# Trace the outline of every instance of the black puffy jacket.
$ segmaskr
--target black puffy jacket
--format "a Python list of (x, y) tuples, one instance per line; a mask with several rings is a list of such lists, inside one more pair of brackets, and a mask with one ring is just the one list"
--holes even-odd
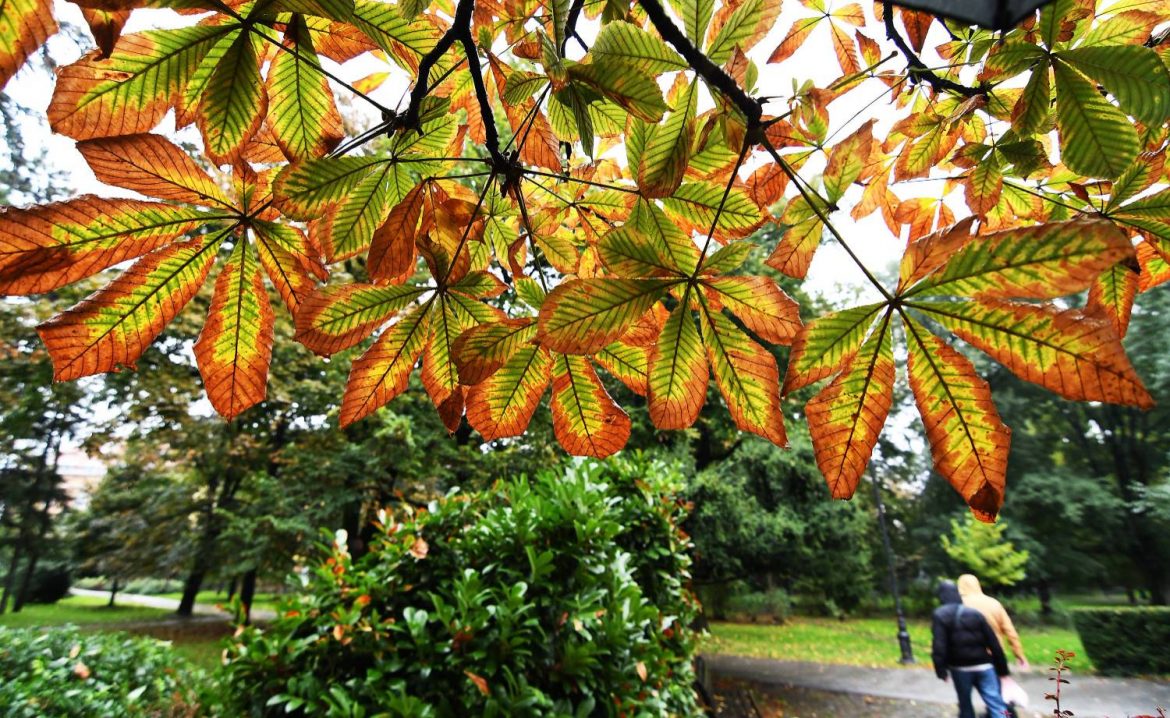
[(986, 619), (976, 610), (963, 606), (957, 589), (953, 583), (945, 581), (939, 590), (939, 597), (943, 604), (932, 613), (932, 658), (936, 674), (941, 679), (946, 677), (948, 666), (970, 666), (991, 663), (999, 676), (1009, 675), (1009, 671), (1002, 647)]

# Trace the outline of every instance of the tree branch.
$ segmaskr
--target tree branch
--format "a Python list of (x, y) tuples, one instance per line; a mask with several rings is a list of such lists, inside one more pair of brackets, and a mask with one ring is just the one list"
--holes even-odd
[(906, 59), (909, 66), (908, 71), (913, 81), (924, 81), (937, 91), (951, 91), (966, 97), (971, 97), (986, 94), (988, 88), (984, 85), (974, 88), (966, 86), (939, 75), (926, 66), (895, 28), (893, 16), (893, 3), (883, 2), (883, 17), (887, 38), (893, 42)]
[(638, 0), (639, 4), (646, 12), (648, 17), (660, 35), (678, 51), (700, 77), (731, 101), (747, 119), (749, 131), (757, 129), (761, 125), (762, 108), (760, 103), (745, 92), (732, 77), (700, 51), (670, 19), (658, 0)]
[(559, 51), (560, 55), (564, 58), (568, 42), (571, 37), (576, 39), (583, 49), (588, 52), (589, 48), (575, 28), (584, 5), (584, 0), (573, 0), (567, 16), (564, 33)]

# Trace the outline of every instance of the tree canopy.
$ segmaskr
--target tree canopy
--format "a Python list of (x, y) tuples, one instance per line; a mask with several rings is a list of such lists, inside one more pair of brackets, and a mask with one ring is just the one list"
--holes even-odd
[[(491, 0), (79, 0), (98, 47), (60, 70), (46, 117), (56, 132), (71, 138), (99, 181), (143, 196), (85, 196), (0, 214), (0, 294), (42, 295), (109, 269), (123, 269), (101, 290), (37, 327), (59, 381), (132, 367), (206, 284), (212, 296), (194, 351), (210, 404), (229, 421), (265, 399), (276, 334), (274, 302), (295, 319), (295, 340), (326, 357), (377, 338), (354, 360), (340, 404), (340, 424), (359, 422), (406, 390), (414, 371), (450, 432), (466, 423), (488, 442), (523, 434), (547, 392), (555, 437), (568, 453), (604, 457), (626, 446), (632, 423), (597, 372), (624, 383), (660, 430), (691, 427), (707, 402), (710, 378), (738, 428), (786, 445), (782, 396), (828, 379), (804, 407), (817, 463), (835, 497), (853, 495), (890, 412), (901, 356), (937, 469), (983, 521), (993, 519), (1003, 502), (1010, 433), (965, 348), (977, 349), (1015, 374), (1065, 398), (1149, 408), (1154, 401), (1121, 347), (1136, 296), (1170, 279), (1170, 197), (1163, 158), (1170, 114), (1170, 45), (1164, 44), (1167, 2), (1056, 0), (1008, 31), (989, 31), (886, 5), (801, 0), (802, 9), (760, 0)], [(802, 320), (800, 307), (769, 273), (744, 270), (749, 252), (766, 241), (768, 267), (801, 280), (825, 237), (842, 246), (881, 299)], [(49, 0), (27, 0), (3, 5), (0, 83), (57, 29)], [(895, 282), (885, 284), (854, 250), (871, 224), (908, 239)], [(800, 61), (830, 48), (841, 74), (830, 83), (801, 80), (784, 96), (766, 95), (761, 76), (776, 64), (803, 73)], [(381, 121), (347, 137), (336, 104), (343, 91), (374, 107)], [(132, 10), (169, 7), (182, 21), (123, 35)], [(198, 130), (202, 154), (196, 158), (157, 131), (165, 117)], [(385, 61), (388, 71), (347, 81), (347, 63), (369, 52)], [(380, 84), (404, 76), (411, 90), (397, 109), (377, 99)], [(784, 230), (774, 245), (755, 233), (774, 223)], [(784, 372), (769, 347), (792, 346)]]

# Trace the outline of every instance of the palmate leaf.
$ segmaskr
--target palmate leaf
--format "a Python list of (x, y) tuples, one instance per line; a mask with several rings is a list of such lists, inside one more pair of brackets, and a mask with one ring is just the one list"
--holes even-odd
[(557, 286), (544, 301), (540, 314), (538, 339), (543, 345), (557, 352), (583, 354), (591, 354), (616, 341), (673, 286), (679, 283), (680, 279), (637, 279), (596, 278), (568, 280)]
[(174, 30), (157, 30), (121, 36), (109, 59), (102, 59), (96, 51), (58, 71), (56, 88), (48, 109), (48, 118), (54, 131), (77, 139), (81, 139), (147, 132), (156, 126), (166, 113), (178, 100), (201, 60), (222, 37), (238, 30), (238, 25), (200, 25)]
[(710, 309), (705, 303), (699, 317), (703, 339), (714, 378), (732, 417), (739, 429), (757, 434), (782, 447), (788, 445), (780, 406), (779, 373), (774, 356), (747, 336), (727, 317)]
[(791, 345), (802, 327), (799, 312), (799, 305), (779, 288), (773, 279), (759, 276), (716, 277), (703, 282), (708, 297), (717, 304), (725, 307), (749, 329), (766, 341), (774, 344)]
[(629, 22), (617, 21), (603, 25), (591, 47), (591, 53), (596, 58), (617, 62), (634, 67), (653, 77), (664, 72), (687, 69), (687, 65), (681, 57), (666, 45), (662, 39)]
[(705, 400), (709, 374), (702, 339), (688, 305), (689, 289), (684, 295), (683, 301), (672, 311), (650, 353), (648, 381), (648, 408), (650, 417), (655, 426), (661, 429), (676, 429), (690, 427), (697, 418)]
[(1069, 168), (1083, 175), (1110, 179), (1118, 177), (1132, 162), (1140, 150), (1137, 132), (1122, 112), (1099, 94), (1094, 85), (1065, 63), (1057, 60), (1053, 65), (1057, 103), (1057, 123), (1060, 134), (1062, 159)]
[(200, 102), (196, 122), (203, 137), (206, 154), (214, 161), (221, 164), (233, 161), (246, 144), (258, 131), (267, 111), (268, 97), (260, 75), (260, 58), (256, 44), (264, 41), (249, 32), (240, 32), (209, 77)]
[(140, 259), (110, 284), (76, 306), (40, 325), (37, 329), (53, 361), (55, 380), (62, 381), (133, 366), (136, 360), (197, 292), (210, 270), (222, 240), (222, 233), (166, 246)]
[(891, 337), (890, 316), (888, 312), (840, 374), (807, 403), (805, 408), (818, 466), (825, 477), (834, 498), (851, 499), (859, 483), (892, 405), (895, 374)]
[(530, 343), (536, 333), (536, 324), (529, 318), (517, 318), (479, 325), (463, 333), (456, 341), (453, 348), (453, 356), (457, 367), (460, 382), (467, 385), (474, 385), (485, 381), (499, 370), (521, 346)]
[(712, 18), (714, 7), (714, 0), (670, 0), (670, 5), (683, 21), (683, 28), (688, 39), (697, 46), (701, 44)]
[(610, 345), (593, 356), (594, 360), (610, 374), (639, 396), (646, 396), (648, 392), (649, 348), (642, 346), (634, 346), (621, 341)]
[[(968, 239), (949, 258), (944, 266), (904, 292), (907, 297), (924, 293), (984, 297), (1049, 299), (1085, 290), (1107, 268), (1124, 258), (1132, 256), (1133, 250), (1130, 239), (1111, 222), (1103, 220), (1076, 220), (986, 234)], [(922, 241), (939, 242), (937, 234)]]
[(818, 318), (803, 327), (794, 342), (783, 386), (783, 393), (787, 394), (840, 372), (860, 349), (884, 304), (875, 303), (829, 313)]
[(552, 396), (550, 407), (552, 411), (554, 434), (561, 445), (569, 454), (602, 458), (610, 456), (623, 448), (629, 437), (631, 425), (628, 415), (616, 404), (605, 390), (587, 358), (579, 356), (561, 354), (554, 357), (552, 371)]
[(351, 189), (342, 200), (330, 207), (323, 220), (314, 225), (315, 234), (330, 262), (338, 262), (360, 254), (370, 248), (375, 233), (390, 211), (416, 183), (401, 165), (387, 162), (379, 165)]
[(1124, 262), (1120, 262), (1105, 270), (1096, 278), (1090, 287), (1085, 307), (1086, 313), (1106, 318), (1114, 327), (1120, 337), (1125, 338), (1139, 285), (1139, 273)]
[(285, 215), (298, 220), (318, 219), (326, 208), (345, 199), (353, 188), (382, 166), (392, 162), (386, 158), (374, 155), (311, 159), (283, 169), (273, 182), (274, 205)]
[(655, 123), (660, 120), (668, 107), (663, 99), (661, 90), (652, 77), (631, 66), (603, 59), (595, 59), (593, 63), (572, 65), (568, 69), (569, 77), (595, 90), (630, 112), (633, 116), (646, 122)]
[(196, 359), (210, 403), (223, 418), (230, 420), (266, 397), (268, 373), (272, 354), (274, 315), (263, 284), (260, 264), (241, 237), (218, 275), (207, 320), (194, 346)]
[(372, 413), (407, 389), (410, 375), (429, 338), (431, 317), (435, 303), (434, 299), (406, 313), (382, 333), (368, 351), (354, 361), (348, 378), (340, 412), (340, 424), (344, 427)]
[(56, 33), (58, 27), (52, 11), (52, 3), (47, 0), (4, 0), (0, 5), (0, 91), (8, 81), (23, 65), (27, 58), (39, 48), (51, 36)]
[[(270, 124), (280, 148), (292, 163), (320, 156), (333, 149), (343, 137), (341, 117), (337, 110), (327, 78), (319, 67), (319, 61), (307, 25), (298, 14), (288, 26), (283, 43), (293, 52), (279, 52), (273, 57), (267, 76)], [(349, 6), (352, 15), (352, 2)]]
[(9, 208), (0, 213), (0, 294), (20, 295), (41, 293), (64, 286), (122, 262), (163, 247), (205, 222), (220, 217), (198, 209), (140, 200), (104, 199), (86, 195), (74, 199), (24, 210)]
[(191, 204), (234, 209), (234, 204), (215, 181), (203, 171), (189, 155), (167, 139), (155, 134), (134, 134), (123, 136), (88, 140), (77, 143), (77, 148), (100, 181), (135, 191), (156, 198)]
[(977, 517), (984, 521), (993, 521), (1003, 502), (1011, 430), (1000, 419), (986, 382), (977, 376), (974, 367), (968, 359), (909, 317), (905, 317), (909, 356), (908, 373), (915, 400), (924, 423), (936, 468), (963, 497)]
[(1064, 310), (1048, 305), (1022, 304), (989, 299), (972, 302), (916, 302), (910, 305), (944, 326), (966, 342), (986, 353), (1024, 380), (1030, 381), (1068, 399), (1133, 405), (1148, 409), (1153, 401), (1125, 354), (1113, 325), (1107, 320), (1095, 318), (1075, 309)]
[(1113, 46), (1083, 47), (1058, 53), (1059, 58), (1102, 85), (1108, 91), (1117, 98), (1122, 110), (1136, 118), (1144, 124), (1151, 127), (1164, 123), (1170, 115), (1170, 74), (1159, 59), (1156, 52), (1147, 46)]
[(296, 313), (296, 340), (316, 354), (328, 356), (360, 343), (397, 313), (419, 298), (428, 290), (424, 287), (404, 286), (379, 287), (365, 284), (346, 284), (325, 287), (309, 296)]
[(681, 184), (687, 167), (694, 138), (694, 121), (697, 110), (697, 83), (691, 83), (676, 102), (676, 107), (663, 124), (648, 127), (644, 146), (640, 154), (637, 180), (643, 196), (649, 198), (671, 197)]
[[(766, 223), (767, 217), (756, 203), (752, 201), (741, 187), (733, 187), (727, 194), (724, 202), (725, 186), (721, 183), (707, 181), (683, 182), (672, 196), (663, 200), (663, 206), (668, 216), (675, 220), (685, 232), (697, 231), (705, 235), (715, 226), (714, 238), (722, 241), (746, 237)], [(719, 220), (715, 224), (717, 212)]]
[(552, 358), (546, 349), (533, 344), (528, 344), (518, 348), (490, 377), (467, 390), (467, 422), (488, 441), (522, 434), (527, 428), (551, 379)]
[(390, 212), (385, 222), (374, 232), (367, 261), (367, 270), (371, 279), (377, 281), (396, 282), (405, 281), (414, 270), (417, 258), (416, 237), (426, 198), (426, 184), (420, 184), (408, 192)]

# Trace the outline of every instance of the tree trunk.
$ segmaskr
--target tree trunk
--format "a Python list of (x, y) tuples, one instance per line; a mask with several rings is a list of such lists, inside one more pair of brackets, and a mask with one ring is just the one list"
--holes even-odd
[(13, 608), (13, 613), (20, 612), (27, 600), (29, 591), (41, 553), (39, 549), (45, 545), (51, 524), (50, 510), (52, 503), (51, 499), (47, 498), (39, 515), (38, 535), (31, 546), (38, 548), (32, 552), (26, 565), (23, 579), (14, 601)]
[(23, 542), (19, 541), (14, 545), (11, 563), (7, 574), (5, 578), (3, 592), (0, 596), (0, 614), (3, 614), (7, 609), (9, 599), (12, 594), (19, 565), (22, 558), (22, 554)]
[(1041, 578), (1038, 583), (1038, 594), (1041, 607), (1041, 614), (1049, 617), (1052, 613), (1050, 584), (1046, 578)]
[(197, 595), (202, 585), (206, 573), (205, 569), (200, 566), (192, 570), (185, 581), (183, 592), (179, 606), (176, 611), (176, 615), (187, 618), (193, 616), (193, 610), (196, 600)]
[(252, 569), (244, 574), (240, 593), (242, 608), (242, 621), (243, 625), (250, 625), (250, 619), (251, 609), (255, 593), (257, 574), (256, 569)]
[(115, 606), (116, 595), (119, 588), (119, 579), (115, 577), (112, 584), (111, 588), (110, 595), (107, 605), (108, 608), (114, 608)]
[(227, 596), (227, 601), (230, 602), (234, 597), (237, 589), (238, 581), (238, 577), (234, 576), (230, 579), (228, 585), (226, 594)]

